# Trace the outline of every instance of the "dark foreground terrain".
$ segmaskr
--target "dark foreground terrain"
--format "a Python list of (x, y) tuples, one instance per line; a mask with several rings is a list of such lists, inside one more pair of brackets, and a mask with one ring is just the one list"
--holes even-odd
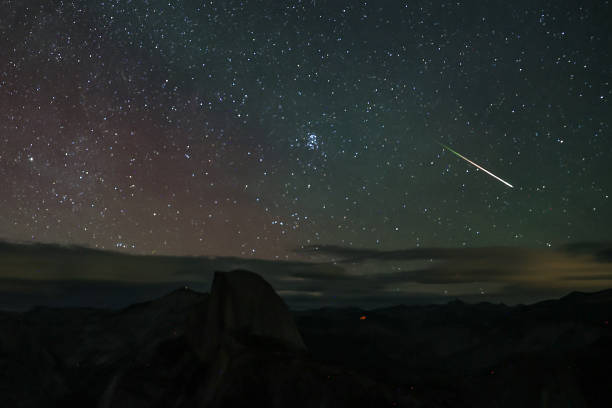
[(159, 299), (118, 310), (37, 308), (24, 313), (0, 312), (0, 399), (3, 407), (457, 407), (610, 407), (610, 368), (612, 364), (612, 290), (595, 293), (573, 293), (558, 300), (511, 307), (486, 303), (470, 304), (454, 301), (445, 305), (396, 307), (366, 311), (358, 309), (322, 309), (290, 313), (271, 287), (257, 275), (243, 270), (216, 274), (210, 295), (182, 288)]

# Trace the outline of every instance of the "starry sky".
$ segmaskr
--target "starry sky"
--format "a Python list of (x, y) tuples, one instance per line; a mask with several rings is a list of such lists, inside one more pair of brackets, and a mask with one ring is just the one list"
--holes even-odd
[[(233, 1), (112, 0), (96, 1), (2, 0), (0, 4), (0, 238), (6, 241), (67, 244), (138, 254), (218, 256), (295, 260), (316, 258), (316, 247), (370, 248), (374, 251), (423, 248), (519, 247), (545, 250), (579, 242), (610, 241), (612, 178), (612, 30), (612, 6), (609, 1), (503, 1), (477, 2), (274, 0)], [(442, 142), (513, 185), (512, 189), (441, 147)]]

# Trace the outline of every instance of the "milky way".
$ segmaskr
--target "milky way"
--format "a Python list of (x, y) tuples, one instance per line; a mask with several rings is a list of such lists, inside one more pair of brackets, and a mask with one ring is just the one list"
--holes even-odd
[[(9, 241), (76, 244), (140, 254), (225, 255), (292, 260), (303, 245), (326, 244), (380, 249), (506, 245), (547, 248), (572, 242), (607, 240), (612, 219), (612, 145), (610, 133), (612, 82), (612, 5), (607, 1), (583, 2), (501, 1), (485, 2), (341, 1), (79, 1), (5, 0), (0, 2), (0, 238)], [(491, 171), (512, 180), (514, 190), (478, 173), (440, 148), (436, 141), (448, 144)]]

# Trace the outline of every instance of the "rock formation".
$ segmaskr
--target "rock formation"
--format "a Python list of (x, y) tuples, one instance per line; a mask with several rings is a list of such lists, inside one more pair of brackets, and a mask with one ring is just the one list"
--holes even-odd
[(192, 317), (189, 337), (200, 357), (205, 361), (215, 357), (221, 347), (230, 353), (244, 348), (257, 346), (290, 351), (305, 351), (306, 347), (287, 307), (268, 282), (255, 273), (242, 270), (236, 270), (229, 272), (215, 272), (209, 301)]

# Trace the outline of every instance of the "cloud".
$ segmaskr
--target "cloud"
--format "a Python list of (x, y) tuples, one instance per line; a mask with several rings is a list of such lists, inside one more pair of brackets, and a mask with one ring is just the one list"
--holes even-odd
[(606, 242), (580, 242), (566, 245), (561, 249), (567, 253), (574, 254), (589, 254), (591, 255), (601, 262), (612, 262), (612, 243)]
[(356, 286), (378, 291), (391, 291), (395, 288), (402, 292), (425, 293), (429, 291), (432, 295), (443, 293), (453, 293), (462, 298), (471, 298), (482, 294), (512, 303), (531, 296), (534, 301), (547, 296), (556, 296), (576, 290), (591, 291), (612, 287), (612, 265), (608, 262), (611, 245), (604, 243), (580, 243), (554, 250), (511, 247), (453, 248), (420, 248), (388, 251), (334, 246), (314, 246), (301, 249), (297, 252), (321, 259), (327, 258), (330, 264), (346, 266), (347, 270), (340, 276), (333, 274), (317, 277), (318, 281), (327, 281), (327, 291), (335, 282), (351, 290)]
[(612, 287), (612, 264), (604, 257), (611, 246), (600, 243), (577, 244), (556, 249), (539, 249), (508, 247), (460, 248), (420, 248), (388, 251), (335, 246), (307, 247), (298, 251), (301, 257), (311, 261), (279, 261), (222, 257), (193, 257), (137, 256), (85, 248), (48, 245), (24, 245), (0, 243), (0, 295), (3, 300), (0, 308), (22, 308), (36, 304), (97, 306), (107, 304), (119, 307), (185, 285), (208, 291), (215, 270), (247, 269), (262, 275), (293, 309), (329, 306), (348, 306), (373, 307), (403, 303), (443, 302), (457, 298), (464, 300), (515, 303), (526, 303), (563, 295), (575, 290), (594, 291)]

